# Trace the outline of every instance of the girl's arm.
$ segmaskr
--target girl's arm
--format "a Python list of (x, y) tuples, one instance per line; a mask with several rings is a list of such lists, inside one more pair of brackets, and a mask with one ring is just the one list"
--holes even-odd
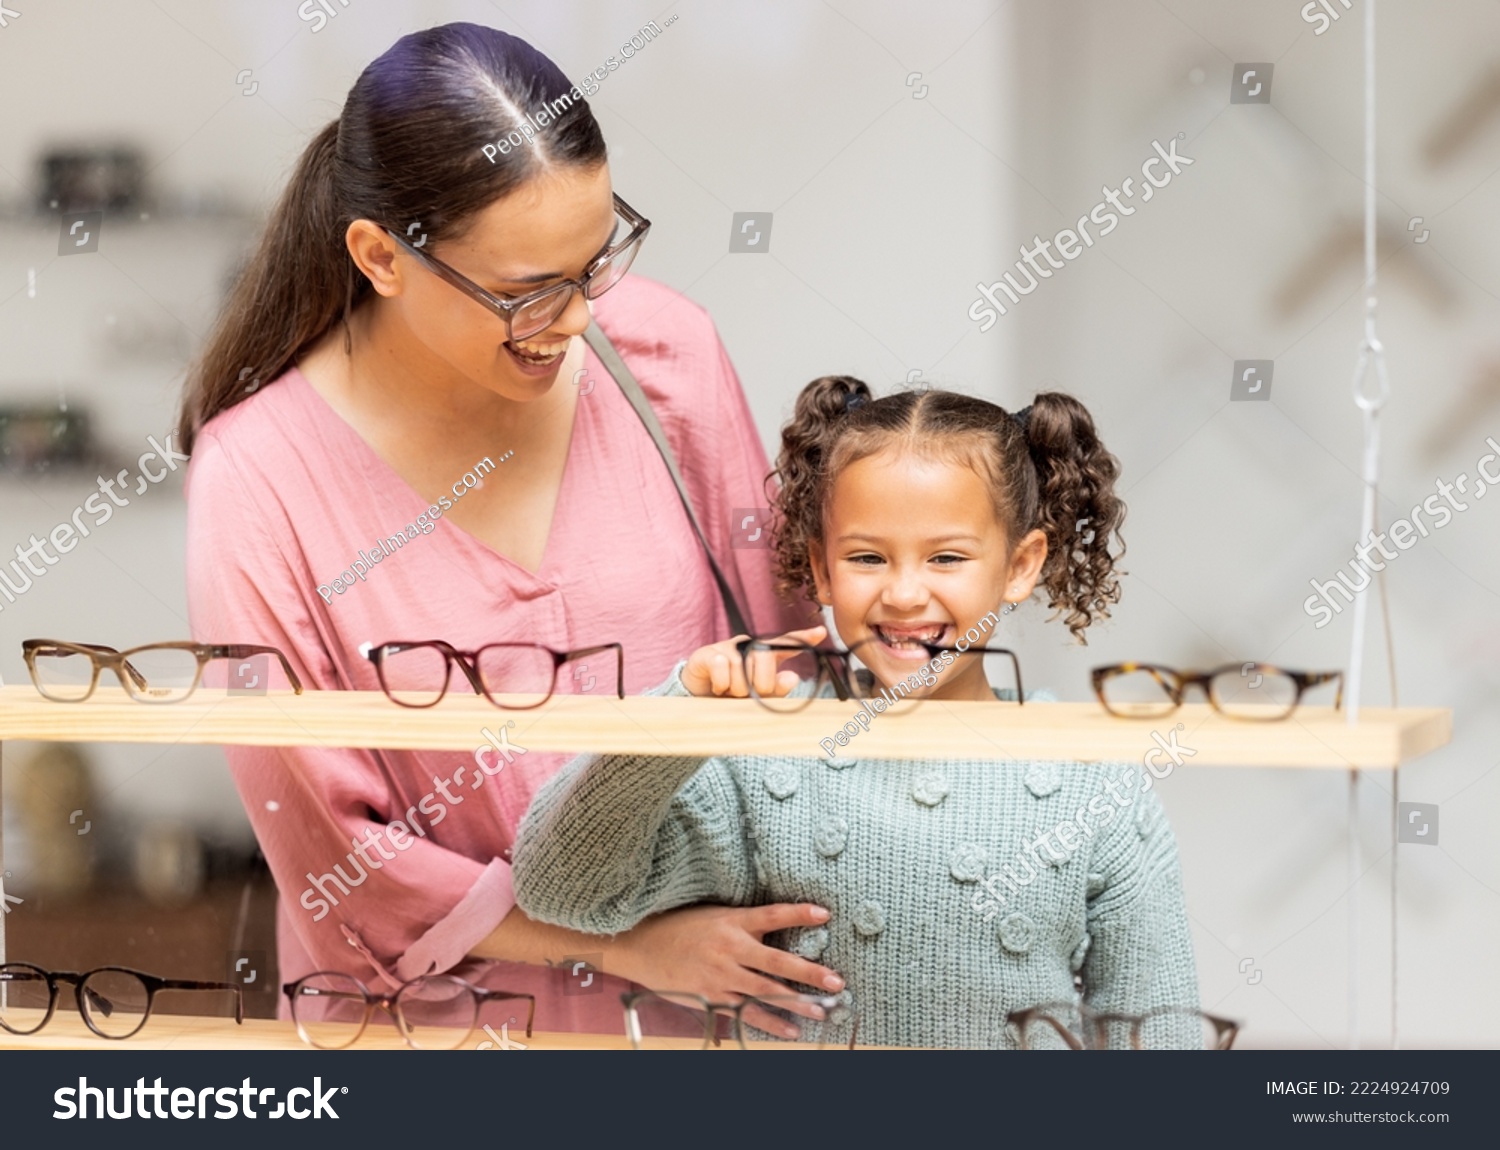
[[(1194, 956), (1174, 835), (1157, 794), (1141, 785), (1152, 780), (1136, 767), (1125, 765), (1118, 784), (1129, 801), (1095, 843), (1089, 866), (1087, 929), (1091, 942), (1082, 970), (1086, 1000), (1096, 1011), (1141, 1014), (1164, 1005), (1198, 1008), (1198, 992)], [(1186, 1022), (1172, 1029), (1172, 1045), (1198, 1046), (1197, 1025)], [(1113, 775), (1119, 767), (1105, 767)]]

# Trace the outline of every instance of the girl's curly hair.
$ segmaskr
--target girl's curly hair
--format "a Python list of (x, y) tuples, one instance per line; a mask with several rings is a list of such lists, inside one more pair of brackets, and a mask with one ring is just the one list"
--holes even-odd
[[(1075, 637), (1086, 644), (1083, 631), (1121, 597), (1115, 561), (1125, 550), (1119, 530), (1127, 508), (1113, 491), (1120, 464), (1101, 444), (1087, 409), (1076, 399), (1060, 392), (1038, 392), (1029, 408), (1015, 416), (989, 401), (941, 390), (906, 390), (876, 399), (863, 381), (847, 376), (825, 376), (808, 383), (797, 399), (793, 417), (782, 429), (782, 446), (772, 475), (780, 485), (773, 499), (774, 567), (781, 593), (790, 597), (816, 595), (808, 549), (822, 540), (824, 519), (834, 480), (850, 464), (890, 447), (971, 466), (989, 485), (997, 515), (1012, 547), (1032, 528), (1044, 531), (1049, 550), (1038, 582)], [(1109, 553), (1111, 534), (1121, 543), (1117, 556)]]

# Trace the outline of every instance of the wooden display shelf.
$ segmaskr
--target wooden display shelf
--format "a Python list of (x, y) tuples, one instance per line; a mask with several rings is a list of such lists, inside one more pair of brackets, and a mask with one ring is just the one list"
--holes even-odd
[[(71, 995), (65, 995), (51, 1021), (35, 1035), (19, 1036), (0, 1030), (0, 1050), (97, 1050), (112, 1051), (135, 1050), (312, 1050), (300, 1039), (291, 1020), (248, 1019), (240, 1026), (230, 1018), (154, 1013), (140, 1033), (123, 1040), (102, 1039), (89, 1030), (72, 1006)], [(619, 1035), (535, 1031), (531, 1037), (513, 1027), (501, 1037), (530, 1051), (589, 1050), (631, 1050), (630, 1043), (623, 1031), (623, 1016)], [(349, 1051), (376, 1050), (410, 1050), (392, 1027), (371, 1025)], [(500, 1050), (483, 1028), (478, 1026), (461, 1049), (478, 1051), (483, 1043), (493, 1044), (485, 1052)], [(797, 1050), (797, 1044), (771, 1041), (751, 1041), (751, 1048)]]
[[(429, 710), (398, 707), (378, 692), (273, 692), (263, 696), (232, 696), (206, 688), (181, 703), (159, 705), (136, 703), (116, 688), (76, 705), (43, 700), (29, 684), (0, 688), (0, 740), (342, 747), (472, 751), (509, 721), (509, 740), (530, 751), (701, 755), (747, 753), (823, 756), (820, 740), (834, 736), (858, 709), (854, 704), (818, 699), (796, 714), (773, 714), (752, 700), (559, 696), (534, 711), (504, 711), (477, 696), (453, 694)], [(1453, 713), (1447, 708), (1363, 708), (1357, 725), (1330, 707), (1303, 707), (1284, 721), (1262, 723), (1225, 719), (1205, 704), (1186, 705), (1166, 718), (1139, 720), (1110, 717), (1096, 703), (998, 703), (925, 701), (909, 713), (877, 715), (839, 754), (862, 759), (936, 759), (958, 757), (1140, 762), (1157, 744), (1153, 731), (1194, 752), (1183, 766), (1393, 768), (1448, 743)], [(1152, 758), (1159, 767), (1172, 762), (1164, 751)]]

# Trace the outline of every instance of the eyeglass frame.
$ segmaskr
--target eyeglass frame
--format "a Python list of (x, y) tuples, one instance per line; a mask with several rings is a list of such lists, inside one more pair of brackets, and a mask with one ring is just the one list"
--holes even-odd
[[(534, 994), (478, 987), (458, 976), (449, 974), (425, 975), (405, 982), (389, 994), (377, 995), (359, 978), (341, 971), (317, 971), (282, 986), (282, 992), (288, 999), (290, 1011), (300, 1039), (314, 1049), (331, 1050), (346, 1049), (356, 1043), (366, 1030), (377, 1008), (390, 1015), (403, 1039), (411, 1049), (437, 1049), (418, 1046), (412, 1041), (405, 1018), (397, 999), (409, 988), (423, 982), (445, 981), (459, 984), (469, 992), (474, 1006), (474, 1018), (465, 1034), (448, 1051), (461, 1047), (476, 1030), (481, 1007), (486, 1002), (519, 999), (529, 1000), (529, 1007), (525, 1035), (531, 1038), (536, 1003)], [(362, 990), (365, 1004), (364, 1016), (352, 1038), (341, 1046), (319, 1046), (309, 1038), (303, 1023), (296, 1015), (297, 992), (308, 980), (320, 977), (336, 977), (350, 980)], [(354, 1001), (353, 993), (329, 991), (303, 996)]]
[[(610, 245), (590, 260), (579, 280), (569, 278), (513, 299), (500, 299), (436, 257), (424, 252), (396, 230), (389, 227), (383, 228), (401, 247), (435, 274), (498, 316), (506, 323), (507, 340), (524, 339), (543, 331), (565, 311), (575, 290), (581, 292), (585, 299), (596, 299), (587, 292), (592, 278), (608, 261), (633, 244), (642, 245), (652, 225), (650, 221), (628, 205), (617, 193), (612, 193), (614, 209), (632, 229), (622, 241)], [(568, 289), (563, 304), (545, 324), (524, 336), (516, 337), (512, 325), (513, 314), (547, 296)]]
[[(750, 671), (749, 660), (752, 645), (760, 644), (760, 651), (793, 650), (814, 655), (820, 673), (806, 702), (818, 697), (823, 682), (830, 682), (839, 701), (846, 702), (857, 697), (849, 669), (836, 668), (833, 659), (847, 659), (862, 647), (880, 641), (872, 637), (859, 641), (849, 648), (820, 648), (791, 639), (748, 637), (736, 642), (750, 696), (769, 710), (788, 714), (803, 708), (799, 707), (780, 708), (772, 706), (757, 691)], [(1010, 658), (1015, 676), (1017, 705), (1024, 705), (1024, 694), (1018, 658), (1011, 649), (979, 646), (961, 648), (917, 641), (934, 660), (944, 651), (960, 655), (1004, 655)], [(783, 699), (790, 696), (771, 696), (775, 699)], [(919, 703), (925, 696), (913, 700)]]
[[(1160, 665), (1129, 662), (1092, 668), (1091, 683), (1101, 705), (1111, 716), (1130, 719), (1155, 719), (1173, 713), (1182, 706), (1188, 687), (1200, 687), (1213, 710), (1226, 718), (1254, 722), (1283, 721), (1299, 708), (1303, 695), (1309, 690), (1337, 679), (1338, 689), (1333, 709), (1342, 709), (1343, 671), (1301, 672), (1257, 662), (1223, 665), (1210, 671), (1181, 671)], [(1220, 708), (1211, 689), (1212, 680), (1227, 672), (1237, 672), (1241, 675), (1270, 672), (1290, 678), (1298, 690), (1286, 713), (1263, 718), (1230, 712)], [(1110, 679), (1138, 671), (1146, 671), (1162, 686), (1172, 704), (1169, 709), (1150, 713), (1125, 713), (1113, 710), (1104, 695), (1104, 684)], [(1178, 683), (1175, 691), (1169, 688), (1159, 673), (1172, 677)]]
[(849, 1011), (853, 1021), (847, 1049), (855, 1049), (860, 1021), (858, 1011), (837, 996), (800, 993), (762, 997), (746, 996), (738, 1003), (717, 1003), (693, 992), (644, 990), (621, 993), (621, 1000), (624, 1011), (626, 1035), (634, 1050), (640, 1050), (646, 1037), (641, 1034), (636, 1007), (638, 1001), (649, 998), (667, 999), (672, 998), (693, 1000), (702, 1004), (705, 1023), (702, 1049), (720, 1045), (721, 1037), (717, 1032), (717, 1020), (727, 1013), (732, 1019), (734, 1037), (741, 1049), (749, 1049), (744, 1033), (743, 1010), (748, 1007), (774, 1007), (781, 1003), (793, 1001), (817, 1006), (827, 1011), (838, 1007)]
[[(1209, 1022), (1215, 1029), (1215, 1043), (1209, 1050), (1231, 1050), (1241, 1025), (1232, 1020), (1191, 1007), (1168, 1005), (1158, 1007), (1138, 1015), (1115, 1012), (1096, 1012), (1083, 1003), (1052, 1002), (1008, 1012), (1006, 1022), (1016, 1028), (1020, 1050), (1034, 1049), (1025, 1042), (1026, 1027), (1038, 1019), (1045, 1019), (1072, 1050), (1091, 1050), (1108, 1049), (1108, 1024), (1121, 1022), (1130, 1024), (1131, 1050), (1142, 1050), (1140, 1043), (1142, 1025), (1150, 1019), (1167, 1015), (1196, 1016)], [(1053, 1010), (1077, 1013), (1082, 1027), (1093, 1030), (1094, 1045), (1087, 1045), (1088, 1035), (1078, 1035), (1052, 1014)]]
[[(554, 696), (558, 672), (564, 663), (614, 648), (617, 656), (617, 691), (619, 700), (625, 698), (623, 675), (623, 647), (618, 641), (570, 651), (559, 651), (538, 643), (516, 642), (502, 642), (487, 644), (473, 651), (460, 651), (444, 640), (362, 644), (360, 651), (375, 667), (382, 691), (393, 703), (415, 709), (423, 709), (437, 705), (446, 695), (454, 662), (458, 664), (474, 690), (502, 710), (530, 710), (544, 705)], [(483, 687), (477, 661), (479, 654), (491, 648), (527, 648), (546, 652), (553, 660), (552, 678), (547, 695), (539, 702), (524, 706), (502, 704)], [(440, 650), (445, 655), (445, 674), (442, 689), (430, 703), (413, 703), (397, 699), (385, 681), (383, 661), (387, 648), (409, 648), (432, 647)]]
[[(101, 670), (107, 669), (113, 672), (128, 695), (137, 701), (149, 704), (170, 704), (184, 701), (199, 689), (206, 663), (219, 659), (242, 659), (261, 654), (272, 654), (278, 658), (295, 694), (301, 695), (303, 687), (284, 654), (272, 646), (238, 644), (228, 645), (202, 644), (191, 641), (170, 641), (143, 645), (119, 651), (109, 646), (43, 639), (29, 639), (22, 642), (23, 657), (34, 686), (43, 697), (56, 702), (82, 702), (92, 697), (97, 688)], [(130, 656), (151, 650), (186, 650), (196, 655), (197, 667), (192, 685), (177, 699), (152, 699), (141, 693), (150, 684), (128, 660)], [(94, 674), (87, 692), (77, 698), (62, 698), (49, 694), (39, 680), (35, 663), (36, 655), (45, 647), (61, 648), (90, 657)]]
[[(156, 995), (164, 990), (213, 991), (220, 990), (234, 992), (236, 1004), (235, 1020), (237, 1025), (243, 1025), (243, 990), (237, 984), (163, 978), (130, 968), (112, 965), (95, 968), (85, 972), (49, 971), (30, 963), (9, 962), (0, 964), (0, 983), (15, 981), (5, 976), (11, 968), (24, 968), (40, 975), (46, 980), (49, 990), (49, 1005), (40, 1023), (30, 1030), (18, 1030), (6, 1022), (4, 1015), (0, 1015), (0, 1028), (14, 1035), (27, 1036), (37, 1033), (47, 1025), (54, 1016), (60, 992), (60, 982), (74, 985), (76, 1003), (80, 1016), (93, 1033), (108, 1040), (123, 1040), (132, 1037), (143, 1029), (151, 1015)], [(112, 972), (131, 975), (140, 980), (147, 990), (146, 1007), (137, 1026), (127, 1034), (114, 1035), (106, 1033), (95, 1025), (84, 1006), (85, 984), (93, 975)], [(89, 992), (103, 997), (96, 989)]]

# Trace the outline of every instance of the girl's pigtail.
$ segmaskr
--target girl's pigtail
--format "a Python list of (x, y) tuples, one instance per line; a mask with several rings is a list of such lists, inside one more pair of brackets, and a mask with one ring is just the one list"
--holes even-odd
[(774, 551), (774, 568), (779, 592), (791, 600), (803, 595), (815, 601), (816, 589), (809, 557), (809, 546), (822, 532), (819, 492), (820, 476), (831, 437), (848, 416), (872, 398), (867, 384), (848, 376), (824, 376), (810, 382), (799, 394), (792, 419), (782, 428), (782, 443), (773, 474), (779, 488), (773, 499), (772, 544)]
[[(1118, 533), (1127, 508), (1113, 488), (1120, 472), (1119, 461), (1101, 444), (1087, 409), (1074, 398), (1060, 392), (1037, 393), (1025, 422), (1027, 446), (1039, 477), (1037, 526), (1047, 535), (1049, 552), (1039, 581), (1049, 598), (1048, 606), (1063, 613), (1069, 630), (1086, 645), (1083, 630), (1097, 619), (1109, 617), (1109, 606), (1120, 599), (1119, 573), (1114, 565), (1126, 548)], [(1120, 541), (1118, 553), (1111, 555), (1109, 545), (1112, 534)]]

